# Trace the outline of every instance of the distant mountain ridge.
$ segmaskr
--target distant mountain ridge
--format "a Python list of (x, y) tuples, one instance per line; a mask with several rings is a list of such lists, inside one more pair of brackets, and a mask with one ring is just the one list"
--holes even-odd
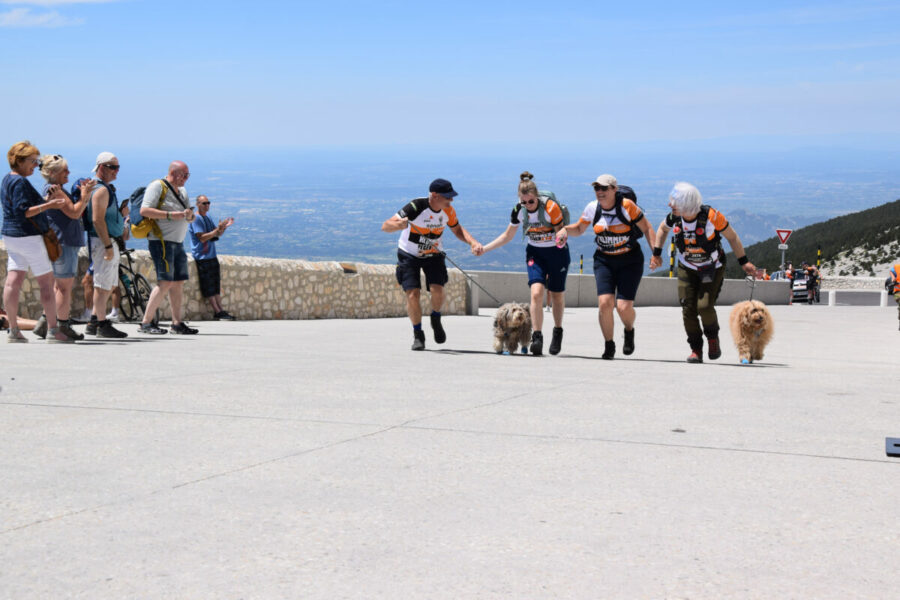
[[(816, 262), (819, 247), (822, 252), (822, 270), (825, 275), (883, 276), (884, 266), (900, 260), (900, 199), (882, 205), (795, 229), (789, 239), (785, 259), (797, 266), (804, 260), (812, 264)], [(755, 265), (771, 272), (778, 270), (781, 263), (781, 251), (777, 248), (779, 241), (776, 236), (745, 247), (747, 254)], [(743, 274), (733, 253), (729, 252), (727, 260), (726, 278), (741, 278)]]

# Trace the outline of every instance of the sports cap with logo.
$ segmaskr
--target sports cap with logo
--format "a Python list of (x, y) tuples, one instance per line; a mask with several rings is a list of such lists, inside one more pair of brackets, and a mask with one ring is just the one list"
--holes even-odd
[(97, 157), (94, 168), (92, 169), (92, 173), (96, 173), (101, 165), (105, 164), (112, 160), (116, 159), (116, 157), (113, 153), (109, 152), (101, 152)]
[(617, 186), (617, 182), (616, 178), (612, 175), (608, 174), (603, 174), (598, 177), (592, 184), (600, 185), (605, 186)]
[(453, 188), (451, 182), (445, 179), (439, 178), (431, 182), (429, 188), (429, 192), (434, 192), (439, 194), (445, 198), (450, 199), (458, 195), (458, 194)]

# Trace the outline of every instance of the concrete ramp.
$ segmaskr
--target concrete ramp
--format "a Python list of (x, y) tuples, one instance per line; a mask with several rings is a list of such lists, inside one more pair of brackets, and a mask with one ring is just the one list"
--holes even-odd
[(139, 336), (130, 324), (126, 341), (90, 341), (71, 347), (38, 343), (0, 346), (0, 597), (12, 598), (889, 598), (900, 590), (895, 558), (900, 544), (900, 459), (885, 456), (885, 437), (900, 437), (900, 331), (893, 307), (772, 306), (778, 331), (762, 362), (741, 367), (727, 331), (722, 336), (724, 355), (719, 361), (690, 366), (678, 308), (639, 309), (635, 355), (604, 362), (595, 309), (566, 310), (563, 352), (557, 357), (495, 355), (491, 350), (491, 315), (444, 318), (449, 341), (436, 347), (427, 328), (427, 352), (410, 352), (411, 329), (406, 319), (199, 323), (201, 336)]

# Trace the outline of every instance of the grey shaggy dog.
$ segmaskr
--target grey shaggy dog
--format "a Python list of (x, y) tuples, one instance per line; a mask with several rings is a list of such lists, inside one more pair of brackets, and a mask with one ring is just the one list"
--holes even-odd
[(532, 323), (528, 304), (522, 303), (506, 303), (498, 308), (493, 325), (494, 342), (493, 347), (497, 353), (502, 353), (506, 349), (512, 354), (516, 353), (520, 348), (526, 348), (531, 339), (532, 329)]

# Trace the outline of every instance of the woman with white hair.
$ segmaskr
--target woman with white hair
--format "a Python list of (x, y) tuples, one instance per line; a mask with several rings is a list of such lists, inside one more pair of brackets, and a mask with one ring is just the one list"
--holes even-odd
[[(95, 183), (91, 178), (84, 179), (79, 186), (80, 198), (76, 201), (64, 188), (70, 173), (67, 162), (62, 155), (43, 155), (40, 162), (40, 171), (47, 183), (44, 188), (45, 198), (61, 198), (67, 200), (61, 209), (51, 209), (47, 211), (49, 225), (55, 232), (60, 242), (62, 251), (58, 259), (53, 262), (57, 316), (60, 331), (74, 339), (81, 340), (85, 336), (74, 331), (69, 323), (72, 289), (78, 265), (78, 253), (80, 248), (86, 244), (82, 216)], [(40, 337), (45, 337), (47, 329), (46, 317), (42, 314), (33, 332)]]
[(683, 321), (691, 353), (686, 362), (702, 363), (703, 335), (708, 339), (708, 358), (714, 360), (722, 356), (718, 337), (719, 326), (715, 309), (715, 303), (722, 287), (725, 273), (725, 253), (721, 243), (721, 237), (727, 239), (742, 269), (749, 275), (755, 275), (756, 267), (749, 261), (739, 237), (722, 213), (711, 207), (702, 204), (702, 197), (698, 189), (689, 183), (677, 182), (669, 195), (670, 214), (660, 223), (650, 264), (651, 270), (662, 265), (662, 249), (669, 231), (674, 231), (674, 242), (679, 251), (678, 272), (678, 295), (682, 308)]

